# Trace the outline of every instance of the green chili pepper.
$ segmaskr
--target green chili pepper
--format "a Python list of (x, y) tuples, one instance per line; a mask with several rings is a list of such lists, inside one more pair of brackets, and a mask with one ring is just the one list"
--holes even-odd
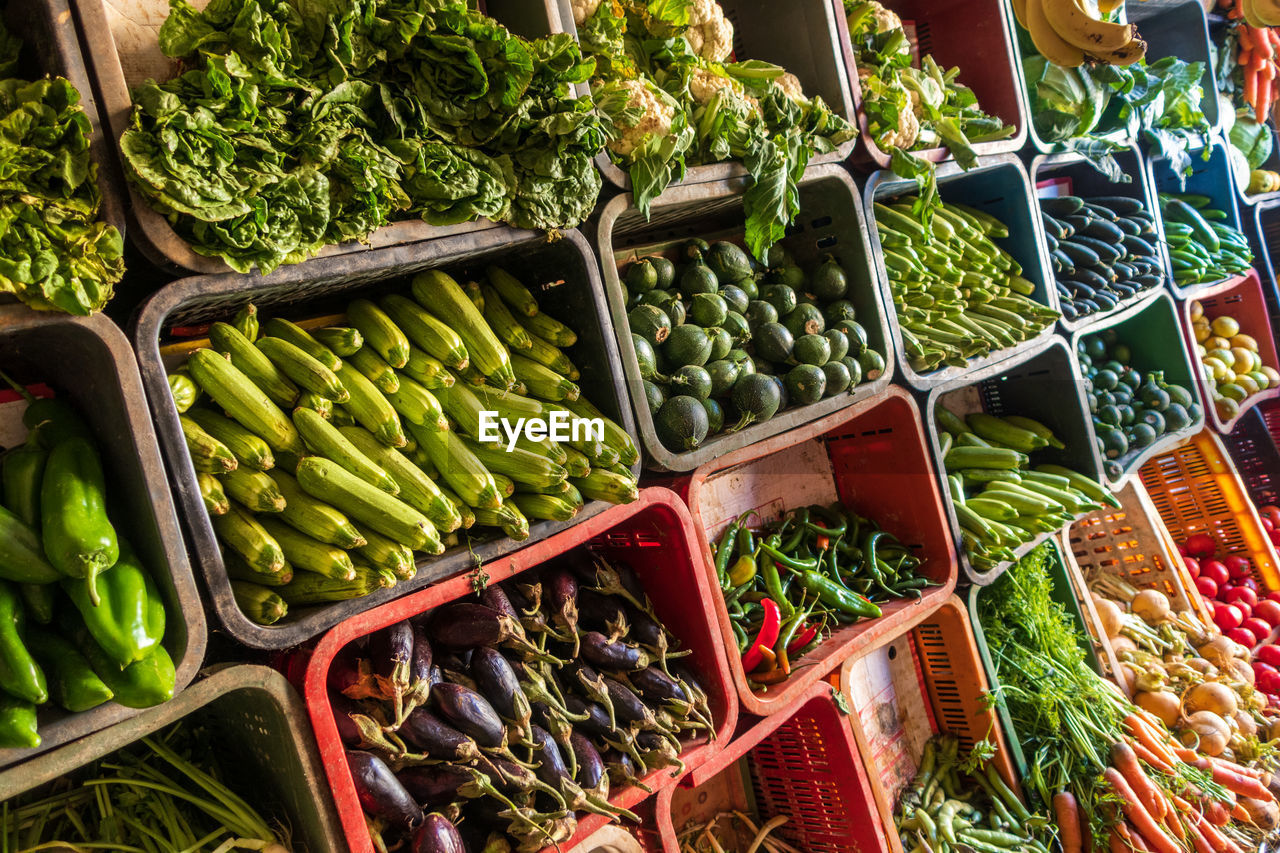
[(815, 569), (818, 563), (817, 558), (797, 559), (789, 556), (782, 551), (765, 544), (762, 549), (779, 564), (795, 571), (805, 571)]
[(737, 527), (735, 523), (730, 523), (720, 537), (715, 554), (715, 565), (717, 577), (722, 590), (726, 587), (728, 566), (733, 553), (731, 545), (734, 541), (737, 533)]
[(96, 582), (98, 575), (113, 566), (119, 557), (117, 536), (106, 511), (105, 483), (101, 460), (92, 442), (82, 437), (70, 437), (55, 445), (49, 455), (42, 484), (41, 505), (43, 547), (53, 567), (69, 578), (82, 579), (91, 602), (96, 605), (98, 601)]
[(791, 616), (794, 612), (794, 608), (786, 599), (776, 563), (771, 559), (765, 559), (761, 571), (768, 596), (774, 600), (782, 610), (785, 616)]
[(33, 653), (47, 673), (49, 690), (52, 700), (68, 711), (78, 713), (100, 705), (114, 697), (113, 691), (94, 673), (89, 663), (74, 644), (57, 632), (40, 629), (32, 629), (28, 636)]
[(809, 522), (805, 524), (805, 529), (812, 533), (833, 538), (844, 535), (847, 529), (847, 522), (835, 527), (825, 527)]
[(800, 547), (806, 533), (805, 526), (799, 525), (786, 541), (779, 545), (775, 546), (780, 551), (789, 553), (794, 551)]
[(735, 588), (751, 582), (757, 574), (757, 564), (755, 558), (748, 552), (740, 556), (728, 572), (729, 583)]
[(744, 523), (739, 526), (737, 537), (737, 551), (738, 557), (747, 554), (753, 554), (756, 548), (753, 531)]
[(17, 586), (7, 581), (0, 581), (0, 690), (18, 698), (38, 705), (48, 700), (47, 683), (42, 669), (30, 653), (25, 640), (25, 616)]
[(834, 582), (815, 571), (806, 571), (800, 575), (802, 584), (807, 591), (818, 596), (819, 600), (839, 613), (862, 618), (875, 618), (881, 615), (881, 609), (864, 597), (841, 587)]
[(153, 579), (126, 540), (119, 538), (120, 557), (116, 564), (98, 577), (98, 602), (91, 601), (89, 589), (81, 582), (66, 579), (62, 583), (63, 589), (75, 604), (90, 633), (105, 653), (121, 668), (142, 659), (159, 644), (164, 634), (166, 617), (164, 605)]
[(749, 641), (746, 633), (741, 625), (736, 621), (732, 623), (732, 627), (737, 643), (739, 655), (745, 653)]
[(33, 748), (39, 746), (41, 742), (37, 729), (37, 720), (36, 709), (33, 704), (0, 692), (0, 748)]

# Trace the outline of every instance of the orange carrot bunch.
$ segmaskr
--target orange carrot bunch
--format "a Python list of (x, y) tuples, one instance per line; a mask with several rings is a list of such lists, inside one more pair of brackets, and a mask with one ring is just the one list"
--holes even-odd
[(1265, 122), (1274, 98), (1280, 91), (1274, 82), (1280, 69), (1280, 35), (1275, 28), (1251, 26), (1245, 19), (1239, 4), (1236, 0), (1219, 0), (1219, 6), (1225, 9), (1229, 18), (1239, 21), (1237, 63), (1243, 68), (1244, 100), (1254, 112), (1256, 118), (1259, 123)]

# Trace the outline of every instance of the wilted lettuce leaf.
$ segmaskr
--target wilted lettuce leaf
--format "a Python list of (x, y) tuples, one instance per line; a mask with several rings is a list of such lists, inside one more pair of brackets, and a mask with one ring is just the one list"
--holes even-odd
[[(90, 122), (80, 106), (80, 95), (68, 81), (59, 77), (29, 82), (18, 79), (0, 80), (0, 291), (10, 292), (32, 307), (85, 315), (102, 310), (124, 272), (122, 239), (116, 228), (96, 220), (100, 204), (95, 169), (89, 154)], [(0, 51), (17, 51), (20, 45), (6, 33), (0, 40)]]
[(183, 0), (171, 0), (171, 13), (161, 30), (161, 47), (188, 69), (176, 79), (136, 87), (132, 123), (120, 142), (129, 177), (199, 253), (223, 258), (233, 269), (265, 271), (312, 255), (327, 244), (363, 239), (386, 222), (412, 216), (443, 226), (485, 217), (526, 227), (549, 228), (577, 226), (594, 205), (600, 186), (591, 161), (604, 145), (605, 134), (589, 100), (572, 97), (572, 86), (589, 78), (595, 66), (566, 34), (529, 42), (456, 0), (214, 0), (200, 13)]

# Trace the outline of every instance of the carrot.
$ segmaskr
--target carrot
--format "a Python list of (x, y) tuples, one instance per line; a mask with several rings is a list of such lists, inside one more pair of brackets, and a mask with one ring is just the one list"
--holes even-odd
[(1213, 780), (1235, 794), (1268, 802), (1274, 802), (1275, 798), (1271, 791), (1256, 778), (1241, 772), (1236, 768), (1224, 762), (1216, 762), (1201, 758), (1194, 762), (1187, 762), (1199, 769), (1211, 774)]
[(1233, 807), (1231, 811), (1232, 818), (1245, 823), (1250, 823), (1252, 819), (1247, 810), (1238, 802)]
[(1114, 829), (1109, 834), (1109, 849), (1110, 853), (1131, 853), (1132, 848), (1121, 837), (1118, 831)]
[(1260, 70), (1257, 64), (1259, 57), (1255, 54), (1250, 60), (1244, 71), (1244, 99), (1247, 104), (1254, 106), (1256, 111), (1258, 79)]
[(1209, 841), (1200, 830), (1199, 826), (1189, 821), (1188, 820), (1187, 831), (1192, 840), (1196, 853), (1216, 853), (1215, 849)]
[(1208, 801), (1204, 808), (1204, 818), (1207, 822), (1216, 827), (1224, 826), (1230, 822), (1230, 813), (1221, 803), (1214, 801)]
[(1126, 744), (1117, 742), (1111, 746), (1111, 759), (1113, 767), (1119, 771), (1129, 785), (1137, 795), (1142, 805), (1156, 821), (1164, 820), (1165, 812), (1165, 805), (1154, 784), (1142, 769), (1133, 750)]
[(1267, 59), (1273, 59), (1275, 54), (1273, 45), (1270, 39), (1266, 34), (1263, 29), (1255, 29), (1250, 27), (1250, 36), (1257, 50)]
[(1233, 7), (1228, 13), (1228, 17), (1234, 20), (1238, 20), (1242, 18), (1242, 14), (1241, 10), (1237, 7)]
[(1082, 838), (1079, 812), (1077, 803), (1073, 795), (1069, 792), (1064, 790), (1055, 794), (1052, 801), (1055, 811), (1059, 833), (1059, 839), (1064, 853), (1082, 853)]
[(1243, 66), (1247, 66), (1252, 56), (1252, 50), (1248, 48), (1242, 42), (1240, 48), (1237, 54), (1237, 64)]
[(1164, 810), (1163, 823), (1169, 830), (1170, 834), (1180, 842), (1185, 842), (1187, 838), (1187, 834), (1179, 817), (1175, 811), (1171, 808), (1165, 796), (1157, 788), (1157, 795)]
[(1269, 27), (1264, 30), (1266, 34), (1274, 46), (1280, 47), (1280, 33), (1274, 27)]
[(1268, 774), (1260, 768), (1248, 767), (1243, 766), (1229, 760), (1219, 757), (1209, 757), (1209, 760), (1215, 764), (1219, 764), (1230, 770), (1258, 779), (1261, 784), (1266, 784), (1267, 779), (1265, 778)]
[(1199, 826), (1201, 831), (1214, 849), (1223, 853), (1243, 853), (1237, 845), (1225, 835), (1209, 820), (1203, 819)]
[(1153, 753), (1144, 745), (1140, 742), (1135, 740), (1129, 744), (1139, 758), (1149, 765), (1165, 773), (1173, 774), (1173, 766), (1165, 762)]
[(1145, 746), (1150, 751), (1167, 765), (1173, 767), (1177, 765), (1179, 759), (1169, 745), (1166, 735), (1154, 729), (1136, 714), (1132, 714), (1124, 719), (1124, 725), (1133, 738)]
[(1144, 806), (1142, 802), (1132, 789), (1120, 771), (1114, 768), (1108, 768), (1103, 775), (1121, 799), (1121, 809), (1125, 816), (1145, 839), (1153, 845), (1156, 853), (1181, 853), (1179, 846), (1160, 826)]

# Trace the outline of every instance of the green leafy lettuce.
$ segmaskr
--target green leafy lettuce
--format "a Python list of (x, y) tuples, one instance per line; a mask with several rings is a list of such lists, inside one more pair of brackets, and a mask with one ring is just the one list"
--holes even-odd
[[(124, 271), (122, 237), (114, 227), (97, 220), (101, 200), (96, 181), (96, 168), (88, 153), (91, 127), (74, 86), (63, 78), (48, 78), (32, 82), (14, 78), (0, 80), (0, 291), (9, 292), (31, 307), (86, 316), (105, 307)], [(21, 42), (0, 25), (0, 71), (16, 73)]]
[(552, 229), (579, 225), (595, 204), (601, 181), (592, 159), (606, 143), (605, 131), (589, 99), (573, 97), (573, 86), (588, 79), (595, 67), (567, 34), (527, 41), (457, 0), (214, 0), (200, 13), (184, 0), (171, 0), (171, 13), (160, 31), (160, 46), (167, 55), (184, 60), (185, 73), (171, 80), (136, 87), (131, 125), (120, 141), (130, 179), (198, 253), (221, 258), (235, 270), (269, 270), (310, 257), (328, 244), (363, 239), (385, 223), (411, 217), (446, 226), (483, 217), (528, 228)]

